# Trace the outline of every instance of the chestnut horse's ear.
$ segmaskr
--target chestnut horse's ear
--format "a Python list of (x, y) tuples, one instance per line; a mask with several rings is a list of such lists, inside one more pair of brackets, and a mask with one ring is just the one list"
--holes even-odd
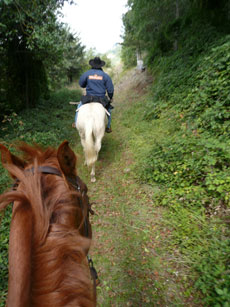
[(60, 167), (62, 171), (66, 177), (71, 177), (76, 176), (76, 167), (75, 169), (77, 159), (76, 156), (70, 147), (68, 141), (64, 141), (59, 147), (57, 152), (57, 156), (59, 163)]
[(20, 168), (22, 168), (24, 169), (26, 165), (26, 162), (25, 162), (18, 157), (12, 154), (11, 153), (4, 145), (0, 144), (1, 159), (3, 166), (6, 166), (8, 163), (9, 165), (11, 164), (15, 165)]

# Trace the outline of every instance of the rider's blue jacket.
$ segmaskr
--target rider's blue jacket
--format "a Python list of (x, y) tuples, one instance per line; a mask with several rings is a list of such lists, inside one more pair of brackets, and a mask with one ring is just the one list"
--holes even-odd
[(88, 95), (95, 96), (104, 97), (107, 91), (109, 98), (112, 99), (114, 91), (114, 87), (111, 79), (109, 75), (105, 73), (102, 69), (90, 69), (82, 75), (81, 76), (79, 80), (79, 84), (82, 88), (86, 88), (86, 94)]

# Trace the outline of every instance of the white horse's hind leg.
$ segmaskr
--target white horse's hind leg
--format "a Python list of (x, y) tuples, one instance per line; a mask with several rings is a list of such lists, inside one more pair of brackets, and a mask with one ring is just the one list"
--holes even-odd
[(92, 166), (91, 175), (90, 173), (91, 177), (91, 182), (96, 182), (95, 173), (95, 162)]
[(95, 138), (95, 149), (97, 153), (98, 156), (99, 153), (101, 148), (102, 142), (102, 141), (104, 134), (105, 128), (103, 127), (101, 127), (99, 131), (98, 130)]
[[(79, 134), (80, 136), (81, 142), (83, 149), (84, 153), (85, 151), (86, 146), (85, 137), (85, 133), (79, 130)], [(86, 159), (85, 158), (84, 165), (87, 165)]]
[[(95, 145), (95, 151), (98, 159), (99, 150), (100, 152), (102, 140), (104, 134), (105, 133), (101, 134), (101, 136), (98, 136), (96, 137), (94, 147)], [(96, 182), (95, 171), (95, 162), (92, 166), (91, 175), (91, 182)]]
[(102, 139), (101, 137), (97, 137), (96, 141), (95, 142), (95, 150), (98, 156), (99, 150), (100, 152)]

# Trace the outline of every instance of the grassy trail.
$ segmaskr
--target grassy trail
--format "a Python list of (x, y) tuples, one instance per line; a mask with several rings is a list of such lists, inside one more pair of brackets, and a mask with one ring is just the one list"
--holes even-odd
[[(192, 296), (186, 292), (184, 281), (181, 280), (178, 271), (182, 269), (182, 264), (175, 260), (176, 254), (170, 255), (167, 250), (167, 242), (170, 238), (170, 230), (166, 228), (162, 219), (162, 213), (160, 209), (154, 207), (152, 191), (146, 186), (141, 186), (136, 183), (131, 170), (132, 165), (134, 161), (133, 154), (129, 146), (130, 128), (125, 127), (122, 123), (123, 112), (127, 112), (130, 108), (131, 103), (135, 103), (143, 91), (136, 91), (132, 97), (133, 90), (127, 87), (124, 80), (122, 84), (117, 84), (116, 91), (116, 100), (112, 124), (113, 132), (105, 136), (96, 169), (97, 182), (92, 184), (89, 179), (89, 175), (82, 162), (83, 158), (79, 140), (75, 150), (79, 154), (79, 174), (88, 185), (91, 202), (94, 202), (93, 208), (97, 214), (91, 217), (94, 237), (91, 253), (95, 266), (99, 273), (100, 283), (98, 290), (98, 306), (194, 306)], [(143, 85), (137, 80), (132, 87), (143, 89)]]

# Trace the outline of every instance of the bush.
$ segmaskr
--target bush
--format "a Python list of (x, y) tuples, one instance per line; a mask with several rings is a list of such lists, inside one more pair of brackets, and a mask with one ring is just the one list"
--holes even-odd
[(223, 40), (221, 40), (220, 45), (215, 47), (211, 51), (203, 60), (199, 67), (199, 72), (196, 78), (196, 84), (184, 101), (185, 107), (185, 120), (194, 119), (196, 127), (202, 132), (208, 131), (210, 133), (216, 136), (225, 136), (229, 135), (230, 129), (230, 84), (230, 50), (229, 35)]
[(18, 114), (14, 113), (9, 116), (5, 116), (0, 131), (0, 138), (3, 137), (9, 141), (18, 140), (18, 139), (24, 141), (31, 143), (36, 142), (45, 145), (51, 145), (55, 146), (63, 140), (68, 138), (71, 125), (74, 120), (76, 106), (69, 105), (69, 101), (80, 101), (81, 96), (81, 92), (77, 90), (72, 90), (64, 89), (51, 94), (49, 100), (42, 100), (38, 107), (29, 110), (25, 110)]

